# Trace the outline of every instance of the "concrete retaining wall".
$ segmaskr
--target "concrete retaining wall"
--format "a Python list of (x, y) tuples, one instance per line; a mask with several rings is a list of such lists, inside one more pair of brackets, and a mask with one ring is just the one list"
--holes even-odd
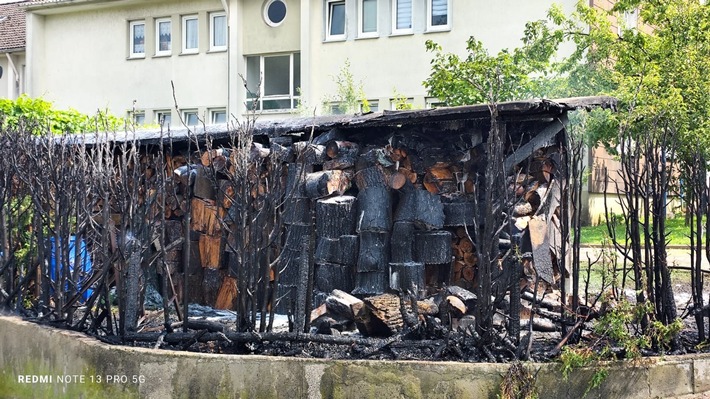
[[(495, 398), (507, 366), (502, 364), (476, 364), (433, 362), (339, 361), (256, 356), (213, 355), (113, 346), (107, 345), (78, 333), (42, 327), (13, 317), (0, 317), (0, 398), (89, 398), (100, 397), (123, 398), (203, 398), (374, 398), (381, 399), (406, 398)], [(610, 372), (600, 388), (590, 391), (586, 398), (647, 398), (698, 395), (710, 390), (710, 355), (675, 357), (671, 359), (644, 359), (638, 362), (615, 362), (607, 364)], [(591, 368), (575, 370), (567, 382), (562, 381), (559, 364), (527, 363), (526, 367), (536, 376), (540, 398), (577, 398), (582, 396), (594, 372)]]

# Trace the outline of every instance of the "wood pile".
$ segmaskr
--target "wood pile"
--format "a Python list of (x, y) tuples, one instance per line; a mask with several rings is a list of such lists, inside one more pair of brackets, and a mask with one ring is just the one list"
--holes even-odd
[[(319, 334), (338, 335), (344, 331), (357, 329), (362, 335), (387, 337), (400, 333), (407, 328), (414, 329), (428, 318), (430, 323), (443, 323), (455, 330), (459, 328), (467, 328), (475, 319), (473, 310), (478, 299), (475, 294), (458, 286), (451, 286), (426, 299), (414, 301), (388, 293), (363, 298), (359, 298), (337, 289), (329, 294), (322, 305), (311, 313), (311, 323)], [(559, 312), (559, 301), (538, 298), (535, 302), (538, 306), (533, 307), (534, 298), (530, 291), (524, 291), (525, 295), (520, 312), (520, 326), (525, 329), (532, 322), (533, 331), (553, 332), (557, 328), (551, 317), (555, 316), (554, 312)], [(498, 319), (501, 324), (506, 321)]]
[[(273, 259), (278, 259), (271, 276), (279, 303), (273, 304), (280, 313), (292, 312), (298, 288), (303, 285), (301, 268), (309, 263), (316, 307), (325, 303), (331, 292), (338, 290), (363, 298), (375, 297), (386, 292), (399, 292), (422, 299), (452, 284), (472, 290), (476, 287), (478, 261), (475, 232), (481, 217), (481, 194), (476, 188), (485, 177), (486, 157), (482, 132), (474, 129), (464, 133), (442, 134), (433, 138), (421, 132), (391, 133), (385, 137), (349, 137), (343, 134), (318, 136), (314, 142), (274, 140), (267, 145), (253, 143), (248, 156), (252, 165), (280, 162), (284, 174), (271, 177), (268, 165), (249, 169), (256, 182), (273, 178), (283, 182), (285, 195), (279, 199), (283, 226), (280, 242), (273, 244)], [(171, 238), (190, 237), (192, 249), (186, 270), (191, 297), (221, 308), (232, 308), (237, 294), (237, 272), (246, 258), (237, 243), (251, 240), (250, 231), (242, 231), (234, 224), (242, 211), (237, 187), (227, 177), (238, 161), (236, 150), (229, 148), (217, 148), (198, 154), (199, 163), (189, 164), (194, 176), (193, 197), (188, 205), (184, 199), (185, 185), (189, 180), (184, 172), (189, 163), (186, 156), (174, 155), (167, 160), (166, 168), (177, 171), (173, 195), (167, 196), (165, 214)], [(563, 272), (558, 269), (561, 241), (560, 197), (562, 189), (559, 148), (550, 137), (538, 140), (533, 137), (522, 145), (509, 147), (506, 162), (509, 214), (513, 226), (511, 238), (507, 228), (499, 237), (502, 251), (519, 244), (527, 271), (521, 280), (521, 289), (531, 289), (537, 274), (548, 292), (555, 289)], [(178, 247), (166, 255), (171, 270), (179, 270), (183, 258)], [(252, 199), (268, 194), (260, 182), (249, 193)], [(190, 232), (185, 236), (181, 222), (190, 210)], [(311, 253), (304, 253), (303, 237), (311, 237)], [(449, 306), (458, 309), (462, 306), (452, 300)], [(180, 280), (180, 273), (172, 273), (171, 278)]]

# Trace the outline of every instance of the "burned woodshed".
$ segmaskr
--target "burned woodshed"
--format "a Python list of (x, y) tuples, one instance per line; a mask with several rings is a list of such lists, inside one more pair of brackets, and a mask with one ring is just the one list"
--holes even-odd
[[(538, 100), (408, 111), (389, 111), (351, 116), (343, 115), (268, 121), (248, 121), (237, 125), (171, 129), (168, 134), (150, 131), (111, 137), (111, 142), (132, 141), (147, 152), (164, 150), (170, 195), (162, 208), (167, 243), (181, 243), (163, 248), (166, 267), (158, 270), (169, 275), (169, 287), (162, 287), (180, 302), (187, 301), (254, 314), (267, 310), (296, 316), (297, 330), (305, 327), (307, 315), (318, 316), (331, 292), (343, 292), (362, 299), (384, 294), (407, 295), (420, 300), (444, 291), (461, 301), (449, 305), (482, 318), (470, 306), (468, 294), (453, 295), (457, 286), (467, 293), (492, 298), (479, 304), (486, 308), (523, 297), (536, 290), (557, 291), (564, 280), (568, 227), (566, 205), (568, 155), (566, 129), (567, 113), (574, 109), (614, 106), (611, 97), (591, 97), (556, 100)], [(84, 136), (87, 145), (100, 137)], [(256, 323), (256, 318), (245, 318), (245, 323)]]

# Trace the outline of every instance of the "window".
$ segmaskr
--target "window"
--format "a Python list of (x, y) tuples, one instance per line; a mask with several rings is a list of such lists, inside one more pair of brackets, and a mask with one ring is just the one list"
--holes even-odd
[(365, 105), (361, 103), (360, 106), (360, 111), (361, 113), (372, 112), (378, 112), (379, 110), (379, 102), (376, 100), (368, 100), (367, 103), (367, 107), (365, 107)]
[(624, 30), (636, 29), (638, 25), (638, 20), (639, 12), (638, 8), (630, 11), (625, 11), (621, 17), (618, 22), (618, 34), (621, 35)]
[(191, 110), (189, 111), (183, 111), (183, 122), (188, 126), (197, 126), (200, 122), (198, 115), (198, 112), (195, 110)]
[(288, 110), (296, 108), (300, 86), (300, 53), (287, 54), (254, 56), (246, 56), (247, 72), (247, 109), (266, 110)]
[(393, 28), (392, 32), (396, 34), (399, 33), (412, 33), (412, 0), (393, 0)]
[(427, 0), (427, 31), (447, 30), (450, 29), (450, 21), (449, 17), (450, 13), (450, 0)]
[(359, 11), (358, 15), (359, 19), (358, 27), (359, 27), (358, 37), (377, 37), (377, 12), (378, 0), (360, 0), (359, 5)]
[(156, 49), (155, 54), (159, 56), (160, 55), (171, 55), (171, 20), (168, 18), (155, 19), (156, 41)]
[(136, 126), (140, 126), (145, 124), (145, 111), (143, 111), (135, 110), (137, 111), (129, 112), (129, 116), (132, 120), (134, 125)]
[(182, 53), (198, 53), (198, 17), (195, 15), (191, 15), (189, 16), (184, 16), (182, 19), (182, 45)]
[(345, 1), (329, 1), (326, 2), (327, 10), (327, 25), (326, 40), (344, 40), (346, 37), (346, 22)]
[(414, 100), (413, 98), (399, 97), (391, 99), (391, 110), (410, 110), (414, 109), (414, 103), (413, 105)]
[(171, 123), (171, 111), (169, 110), (163, 110), (159, 111), (155, 111), (155, 117), (156, 123), (160, 124), (162, 126), (169, 126)]
[(282, 0), (270, 0), (264, 8), (264, 19), (267, 24), (273, 27), (279, 26), (284, 20), (286, 16), (287, 12), (287, 8), (285, 2)]
[(210, 118), (211, 124), (223, 124), (227, 122), (227, 114), (225, 109), (215, 109), (210, 111)]
[(444, 107), (447, 105), (442, 101), (435, 97), (427, 97), (425, 100), (425, 107), (426, 109), (430, 109)]
[(227, 20), (226, 13), (222, 12), (210, 13), (210, 50), (214, 51), (227, 50)]
[(141, 58), (145, 56), (145, 21), (133, 21), (129, 23), (130, 47), (130, 58)]

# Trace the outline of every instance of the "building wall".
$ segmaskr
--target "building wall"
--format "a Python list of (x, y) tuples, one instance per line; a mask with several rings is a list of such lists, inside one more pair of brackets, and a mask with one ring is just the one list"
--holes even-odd
[(0, 68), (2, 68), (2, 74), (0, 77), (0, 98), (7, 98), (14, 99), (24, 92), (25, 89), (24, 84), (25, 78), (24, 73), (26, 62), (24, 53), (11, 53), (10, 55), (17, 71), (17, 76), (11, 66), (6, 53), (0, 53)]
[(576, 2), (569, 0), (560, 1), (542, 0), (537, 1), (503, 0), (492, 3), (481, 0), (451, 0), (451, 29), (443, 32), (426, 32), (426, 0), (413, 0), (413, 34), (392, 35), (392, 10), (390, 0), (380, 0), (378, 6), (378, 38), (357, 38), (357, 8), (359, 1), (346, 1), (347, 37), (343, 41), (326, 41), (326, 15), (325, 2), (321, 0), (310, 0), (310, 23), (304, 28), (309, 30), (311, 68), (303, 70), (309, 75), (310, 87), (304, 87), (305, 98), (310, 106), (320, 105), (321, 100), (335, 95), (337, 87), (333, 80), (348, 59), (356, 81), (362, 81), (365, 94), (368, 99), (378, 100), (380, 110), (391, 107), (390, 100), (396, 93), (413, 99), (415, 107), (424, 108), (427, 94), (422, 82), (431, 74), (430, 62), (433, 56), (425, 50), (425, 42), (430, 39), (440, 44), (446, 52), (465, 53), (466, 40), (472, 35), (481, 40), (492, 54), (504, 48), (513, 48), (520, 45), (525, 23), (532, 20), (543, 19), (553, 3), (560, 3), (565, 10), (571, 11)]
[[(105, 108), (118, 115), (124, 115), (135, 106), (138, 110), (145, 110), (146, 121), (154, 120), (154, 110), (170, 110), (174, 108), (172, 81), (179, 106), (185, 109), (197, 109), (202, 114), (212, 108), (225, 108), (227, 104), (227, 51), (209, 52), (209, 37), (208, 12), (222, 11), (222, 3), (217, 0), (199, 0), (195, 1), (146, 2), (132, 3), (122, 2), (102, 4), (98, 8), (68, 12), (71, 8), (62, 8), (45, 15), (32, 14), (28, 21), (28, 49), (31, 72), (30, 95), (44, 97), (60, 108), (72, 107), (88, 114)], [(199, 52), (195, 54), (181, 54), (181, 37), (182, 15), (199, 14)], [(172, 53), (168, 56), (155, 56), (155, 35), (154, 18), (169, 17), (172, 22)], [(129, 59), (129, 21), (145, 19), (145, 58)], [(173, 111), (173, 123), (177, 122), (177, 113)]]

